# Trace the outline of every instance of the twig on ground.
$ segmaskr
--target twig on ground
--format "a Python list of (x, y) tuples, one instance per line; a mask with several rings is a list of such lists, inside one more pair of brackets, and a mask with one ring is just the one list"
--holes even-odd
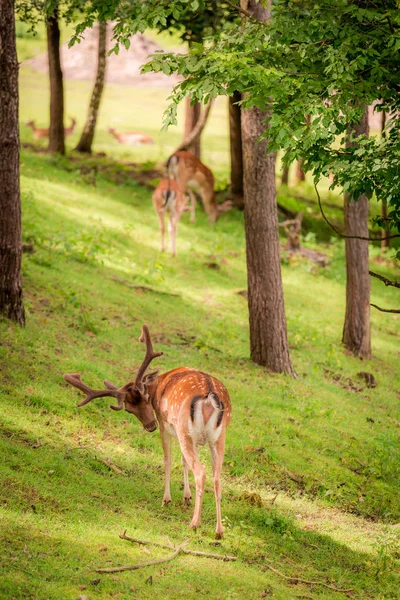
[[(217, 554), (192, 550), (184, 548), (182, 550), (183, 554), (188, 554), (198, 556), (202, 556), (225, 561), (236, 561), (238, 557)], [(126, 535), (126, 529), (123, 533), (119, 534), (119, 538), (135, 543), (143, 545), (153, 545), (159, 547), (170, 549), (174, 549), (176, 547), (163, 544), (156, 542), (148, 541), (130, 537)]]
[(108, 467), (115, 472), (121, 475), (126, 476), (126, 473), (118, 467), (112, 463), (108, 460), (104, 460), (97, 457), (96, 456), (96, 460), (99, 462), (100, 462)]
[(168, 562), (172, 560), (178, 556), (178, 554), (182, 552), (184, 547), (190, 540), (186, 540), (179, 546), (175, 550), (172, 554), (164, 558), (154, 560), (135, 564), (135, 565), (97, 569), (96, 568), (96, 572), (101, 573), (112, 573), (132, 570), (136, 570), (140, 568)]
[(132, 284), (126, 281), (114, 276), (111, 276), (110, 279), (127, 287), (133, 289), (155, 293), (162, 295), (166, 295), (176, 297), (180, 297), (180, 294), (173, 293), (165, 291), (155, 289), (149, 286), (138, 285), (136, 284)]
[(327, 583), (320, 581), (315, 581), (307, 580), (296, 577), (291, 577), (284, 574), (279, 571), (270, 565), (266, 565), (266, 567), (281, 577), (290, 582), (295, 584), (302, 583), (308, 585), (317, 585), (325, 587), (332, 590), (336, 592), (345, 593), (345, 594), (354, 591), (353, 588), (342, 589)]

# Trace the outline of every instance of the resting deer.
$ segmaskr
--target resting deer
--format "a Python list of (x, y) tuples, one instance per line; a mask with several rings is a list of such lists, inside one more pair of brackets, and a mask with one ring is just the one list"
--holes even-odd
[(148, 135), (137, 132), (129, 132), (117, 133), (115, 129), (110, 127), (108, 131), (119, 143), (129, 145), (134, 145), (153, 144), (154, 140)]
[[(26, 122), (26, 126), (32, 128), (33, 134), (34, 139), (44, 139), (49, 137), (49, 128), (36, 128), (34, 119)], [(65, 136), (72, 134), (75, 128), (76, 123), (76, 119), (71, 118), (71, 125), (64, 128), (64, 132)]]
[[(176, 254), (176, 239), (178, 223), (183, 212), (191, 210), (191, 222), (195, 221), (195, 207), (196, 203), (195, 196), (190, 191), (186, 195), (176, 180), (162, 179), (159, 183), (154, 192), (152, 198), (153, 204), (159, 219), (161, 236), (161, 252), (165, 251), (165, 213), (169, 212), (169, 220), (168, 225), (170, 237), (171, 251), (174, 257)], [(191, 200), (191, 206), (187, 207), (188, 195)]]
[(167, 166), (169, 178), (177, 181), (182, 189), (186, 192), (191, 186), (200, 193), (205, 210), (211, 223), (215, 223), (222, 212), (229, 211), (232, 207), (232, 201), (226, 201), (221, 204), (217, 204), (214, 189), (214, 177), (210, 169), (203, 164), (195, 155), (187, 151), (180, 151), (175, 153), (168, 159)]
[(64, 380), (86, 393), (86, 398), (77, 405), (82, 406), (97, 398), (109, 396), (117, 399), (117, 406), (109, 406), (114, 410), (125, 410), (138, 418), (147, 432), (156, 431), (158, 419), (164, 455), (165, 477), (165, 486), (162, 505), (170, 503), (171, 443), (173, 437), (177, 438), (180, 445), (184, 475), (184, 502), (189, 504), (191, 497), (188, 474), (188, 467), (192, 470), (195, 478), (196, 492), (194, 514), (189, 527), (195, 529), (201, 525), (201, 510), (206, 477), (205, 470), (198, 457), (197, 446), (206, 444), (210, 447), (213, 472), (217, 519), (216, 530), (216, 538), (224, 537), (220, 511), (221, 491), (220, 477), (223, 463), (226, 428), (231, 419), (231, 405), (228, 391), (220, 381), (207, 374), (195, 369), (180, 367), (160, 375), (158, 371), (145, 373), (152, 360), (162, 355), (162, 352), (154, 352), (148, 326), (143, 324), (140, 341), (146, 343), (146, 354), (135, 379), (119, 387), (106, 380), (104, 382), (106, 389), (94, 391), (83, 383), (79, 374), (64, 374)]

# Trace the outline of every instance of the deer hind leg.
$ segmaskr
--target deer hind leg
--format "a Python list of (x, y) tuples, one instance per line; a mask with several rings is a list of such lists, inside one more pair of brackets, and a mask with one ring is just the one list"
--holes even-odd
[(221, 512), (221, 501), (222, 491), (220, 479), (224, 455), (225, 437), (223, 432), (222, 432), (215, 445), (210, 445), (211, 459), (214, 478), (214, 490), (216, 506), (216, 516), (217, 520), (215, 537), (218, 539), (222, 539), (224, 530), (222, 525)]
[(188, 190), (188, 193), (190, 201), (190, 211), (191, 213), (190, 218), (190, 222), (193, 223), (195, 222), (195, 217), (196, 201), (196, 197), (194, 193), (190, 190)]
[(165, 227), (164, 212), (162, 211), (163, 212), (158, 212), (159, 221), (160, 225), (161, 241), (161, 246), (160, 248), (161, 252), (165, 252)]
[(162, 502), (162, 505), (169, 504), (171, 501), (170, 485), (171, 471), (171, 436), (162, 430), (161, 435), (162, 444), (164, 455), (165, 482), (164, 494)]
[(200, 462), (197, 455), (197, 450), (191, 438), (187, 436), (179, 438), (182, 453), (189, 467), (193, 472), (195, 480), (196, 490), (195, 505), (193, 517), (189, 527), (191, 529), (197, 529), (201, 523), (201, 511), (204, 493), (206, 475), (204, 467)]
[(185, 458), (183, 454), (182, 455), (182, 462), (184, 477), (184, 504), (190, 504), (191, 498), (192, 498), (191, 493), (189, 481), (189, 468)]

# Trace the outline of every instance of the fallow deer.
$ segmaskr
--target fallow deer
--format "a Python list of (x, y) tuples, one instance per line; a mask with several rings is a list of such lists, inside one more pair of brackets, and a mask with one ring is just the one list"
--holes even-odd
[(138, 146), (139, 145), (149, 144), (153, 144), (154, 140), (149, 136), (145, 134), (137, 132), (129, 132), (117, 133), (115, 128), (109, 127), (108, 131), (118, 142), (122, 144)]
[(169, 178), (177, 181), (184, 192), (193, 187), (201, 196), (205, 210), (211, 223), (215, 223), (222, 212), (229, 211), (232, 207), (232, 201), (226, 201), (221, 204), (217, 204), (214, 189), (214, 177), (210, 169), (206, 166), (193, 154), (187, 151), (180, 151), (175, 153), (168, 159), (167, 166)]
[[(26, 122), (26, 126), (32, 128), (33, 134), (34, 139), (44, 139), (49, 137), (49, 128), (36, 128), (35, 121), (31, 120)], [(76, 123), (76, 119), (71, 118), (71, 123), (69, 127), (64, 127), (64, 132), (65, 136), (72, 134), (75, 128)]]
[(205, 470), (198, 457), (197, 446), (208, 444), (210, 448), (213, 473), (217, 520), (216, 529), (216, 538), (223, 538), (223, 532), (220, 506), (221, 498), (221, 487), (220, 478), (223, 462), (226, 428), (231, 418), (231, 405), (228, 391), (220, 381), (209, 375), (198, 370), (185, 367), (176, 368), (163, 374), (156, 371), (145, 373), (152, 360), (162, 355), (162, 352), (154, 352), (148, 326), (143, 324), (140, 341), (146, 343), (146, 354), (135, 379), (119, 387), (106, 380), (104, 382), (106, 389), (94, 391), (83, 383), (79, 374), (64, 374), (65, 381), (86, 393), (86, 398), (77, 404), (81, 407), (94, 399), (108, 396), (116, 398), (118, 405), (109, 407), (114, 410), (125, 410), (138, 418), (147, 432), (156, 431), (158, 420), (164, 454), (165, 478), (165, 485), (162, 505), (170, 503), (171, 449), (172, 438), (177, 438), (181, 449), (184, 474), (184, 502), (189, 504), (191, 497), (188, 474), (188, 467), (194, 473), (196, 492), (194, 514), (189, 527), (195, 529), (201, 525), (201, 511), (206, 475)]
[[(159, 219), (161, 236), (161, 252), (165, 251), (165, 214), (169, 212), (169, 220), (168, 225), (172, 255), (176, 256), (176, 239), (178, 223), (183, 212), (191, 210), (191, 222), (195, 221), (195, 208), (196, 202), (194, 194), (190, 191), (185, 194), (177, 181), (168, 179), (161, 179), (154, 192), (152, 198), (153, 204)], [(191, 207), (187, 205), (189, 195), (191, 202)]]

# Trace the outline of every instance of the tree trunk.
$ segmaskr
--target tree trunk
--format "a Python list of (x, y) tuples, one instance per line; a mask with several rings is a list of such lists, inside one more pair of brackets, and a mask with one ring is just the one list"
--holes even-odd
[(14, 0), (3, 0), (0, 15), (0, 71), (1, 75), (0, 88), (0, 314), (15, 321), (23, 327), (25, 323), (25, 318), (22, 295), (21, 259), (22, 251), (21, 228), (21, 214), (19, 174), (19, 155), (20, 151), (18, 109), (18, 63), (16, 49), (14, 6)]
[[(191, 106), (190, 99), (189, 95), (186, 100), (186, 112), (185, 123), (184, 140), (189, 137), (189, 136), (196, 125), (200, 117), (201, 109), (201, 104), (196, 101)], [(193, 153), (197, 158), (201, 159), (201, 147), (200, 136), (198, 136), (196, 140), (187, 148), (188, 151)]]
[[(369, 272), (368, 241), (356, 239), (345, 239), (346, 261), (346, 307), (345, 320), (342, 340), (345, 345), (354, 355), (363, 358), (371, 358), (370, 325), (370, 281)], [(354, 236), (369, 237), (368, 222), (368, 198), (363, 194), (355, 202), (346, 192), (344, 203), (345, 234)], [(366, 108), (361, 122), (353, 128), (354, 135), (368, 134), (368, 113)]]
[(238, 104), (241, 99), (241, 93), (235, 92), (229, 99), (229, 115), (230, 137), (230, 153), (231, 175), (231, 188), (232, 200), (235, 206), (240, 209), (244, 209), (243, 192), (243, 162), (242, 145), (241, 122), (241, 108)]
[(46, 26), (47, 32), (48, 59), (49, 63), (50, 93), (50, 115), (49, 142), (48, 151), (54, 153), (65, 154), (64, 114), (64, 104), (63, 81), (60, 59), (60, 33), (58, 21), (58, 10), (56, 7), (52, 14), (48, 17)]
[(282, 172), (281, 181), (281, 185), (286, 185), (286, 187), (289, 183), (289, 166), (284, 166)]
[(302, 167), (304, 161), (302, 160), (304, 159), (300, 159), (296, 164), (296, 172), (295, 177), (296, 183), (300, 183), (305, 181), (305, 174)]
[(101, 21), (98, 25), (99, 34), (98, 39), (98, 55), (97, 72), (86, 121), (79, 141), (76, 150), (83, 153), (91, 153), (99, 109), (103, 91), (105, 78), (106, 66), (106, 49), (107, 25), (107, 21)]
[(191, 151), (190, 149), (200, 138), (202, 132), (207, 122), (211, 109), (213, 102), (211, 99), (205, 107), (203, 112), (201, 112), (200, 116), (195, 126), (189, 134), (184, 140), (174, 151), (171, 155), (181, 151)]
[[(390, 227), (385, 226), (381, 233), (382, 240), (381, 241), (381, 249), (383, 250), (390, 247), (390, 240), (388, 236), (390, 235)], [(386, 123), (386, 111), (382, 111), (381, 135), (383, 138), (386, 137), (386, 129), (385, 131)], [(388, 216), (387, 209), (387, 203), (382, 200), (381, 211), (381, 215), (385, 220)]]
[[(274, 372), (284, 372), (295, 375), (291, 362), (289, 352), (280, 263), (278, 222), (275, 180), (275, 153), (268, 153), (268, 145), (265, 139), (259, 142), (259, 138), (265, 131), (265, 122), (270, 116), (270, 112), (264, 111), (256, 107), (242, 111), (242, 132), (244, 177), (246, 253), (247, 258), (251, 359), (256, 363), (267, 367)], [(248, 11), (260, 21), (267, 21), (270, 16), (270, 8), (266, 9), (256, 0), (241, 0), (241, 7)]]

